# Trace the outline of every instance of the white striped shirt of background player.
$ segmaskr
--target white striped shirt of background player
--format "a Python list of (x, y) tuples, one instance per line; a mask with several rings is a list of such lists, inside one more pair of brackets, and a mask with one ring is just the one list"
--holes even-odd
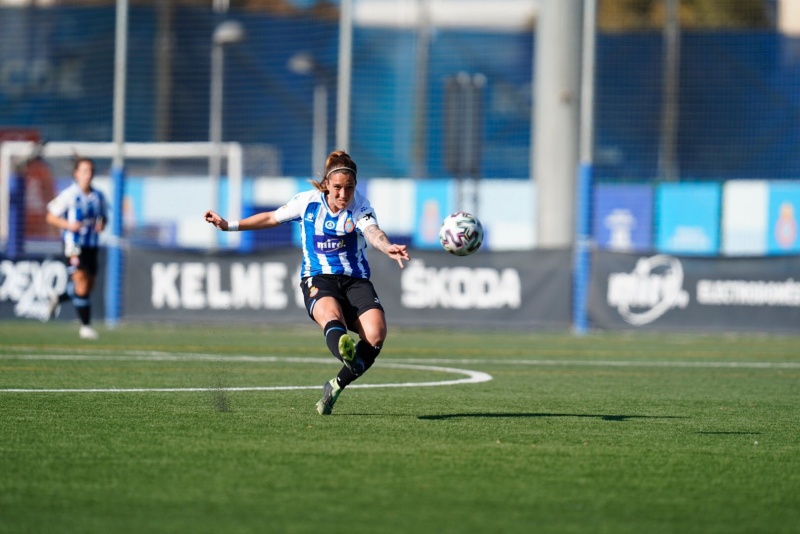
[(366, 241), (362, 234), (366, 228), (377, 223), (373, 209), (367, 199), (357, 191), (347, 209), (342, 210), (335, 214), (331, 212), (325, 200), (325, 193), (315, 190), (310, 190), (296, 195), (286, 204), (276, 210), (275, 217), (281, 223), (295, 221), (300, 223), (303, 253), (302, 278), (323, 274), (340, 274), (363, 279), (369, 279), (370, 271), (365, 252)]
[(77, 183), (73, 183), (47, 204), (47, 209), (51, 214), (66, 219), (71, 222), (81, 222), (82, 226), (79, 232), (62, 231), (62, 236), (65, 246), (65, 255), (73, 255), (71, 252), (81, 248), (98, 248), (99, 236), (95, 226), (99, 219), (107, 219), (105, 198), (101, 192), (94, 189), (89, 194), (83, 193)]

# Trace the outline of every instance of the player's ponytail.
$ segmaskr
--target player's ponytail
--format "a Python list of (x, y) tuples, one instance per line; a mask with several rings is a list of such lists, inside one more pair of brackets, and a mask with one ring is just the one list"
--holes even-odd
[(317, 190), (327, 192), (327, 181), (330, 175), (335, 172), (349, 172), (357, 183), (357, 166), (348, 153), (342, 150), (338, 150), (331, 153), (326, 160), (325, 170), (325, 174), (319, 181), (311, 180), (311, 183)]

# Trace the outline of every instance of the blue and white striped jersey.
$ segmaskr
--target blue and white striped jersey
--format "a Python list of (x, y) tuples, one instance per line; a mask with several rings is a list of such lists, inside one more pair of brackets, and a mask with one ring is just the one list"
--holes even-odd
[(301, 277), (313, 276), (321, 274), (340, 274), (368, 280), (370, 271), (365, 252), (367, 243), (362, 233), (366, 228), (377, 223), (373, 209), (367, 199), (357, 191), (349, 207), (335, 214), (331, 212), (325, 200), (325, 193), (315, 190), (310, 190), (296, 195), (285, 205), (276, 210), (275, 217), (282, 223), (293, 221), (300, 223), (303, 258)]
[(62, 231), (62, 237), (64, 241), (66, 254), (71, 256), (73, 251), (82, 248), (94, 248), (98, 246), (99, 237), (95, 226), (100, 219), (107, 220), (105, 196), (99, 191), (94, 189), (88, 194), (84, 193), (77, 184), (73, 183), (47, 204), (48, 212), (58, 217), (65, 218), (70, 221), (78, 221), (82, 223), (81, 231), (77, 232)]

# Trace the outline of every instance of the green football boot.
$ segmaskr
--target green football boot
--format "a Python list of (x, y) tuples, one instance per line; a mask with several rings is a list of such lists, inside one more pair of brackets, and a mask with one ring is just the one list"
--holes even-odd
[(331, 415), (333, 407), (336, 401), (343, 390), (343, 388), (339, 387), (335, 378), (323, 384), (323, 392), (322, 397), (316, 404), (317, 411), (321, 415)]
[(360, 376), (364, 371), (364, 364), (356, 354), (356, 345), (353, 339), (347, 334), (343, 334), (340, 338), (338, 344), (339, 353), (345, 366), (356, 376)]

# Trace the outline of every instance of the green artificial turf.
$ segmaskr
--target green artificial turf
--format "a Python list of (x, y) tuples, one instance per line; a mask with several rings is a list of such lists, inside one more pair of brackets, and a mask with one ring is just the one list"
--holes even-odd
[[(100, 327), (101, 339), (91, 344), (78, 339), (75, 325), (4, 322), (0, 332), (0, 532), (139, 532), (243, 533), (510, 532), (800, 532), (800, 337), (597, 334), (580, 337), (557, 333), (467, 332), (452, 330), (392, 330), (374, 369), (341, 395), (331, 416), (321, 418), (314, 409), (322, 384), (339, 370), (314, 325), (301, 328), (125, 325), (111, 331)], [(470, 372), (491, 374), (491, 381), (419, 387), (423, 383), (464, 380)]]

